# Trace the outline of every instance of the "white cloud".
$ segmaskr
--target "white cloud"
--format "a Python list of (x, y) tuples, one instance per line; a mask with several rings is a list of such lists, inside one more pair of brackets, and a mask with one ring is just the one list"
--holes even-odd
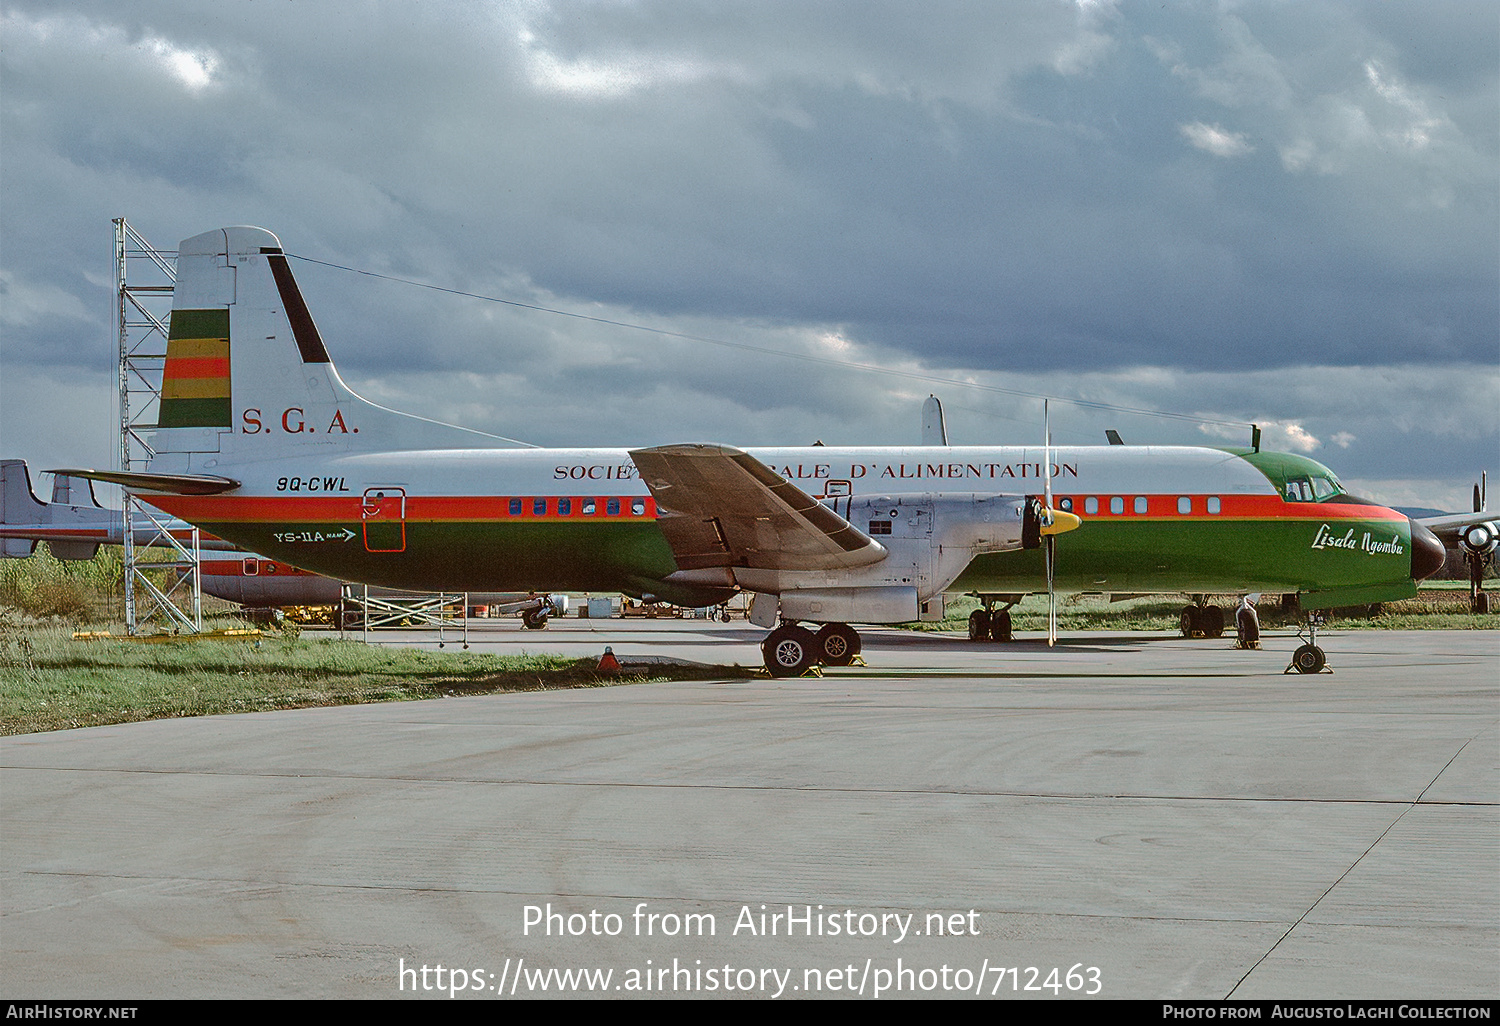
[(1229, 132), (1217, 124), (1209, 125), (1201, 122), (1179, 125), (1181, 134), (1195, 147), (1217, 156), (1227, 158), (1245, 156), (1255, 150), (1243, 133)]
[(164, 38), (154, 37), (143, 40), (141, 49), (153, 55), (170, 75), (191, 91), (197, 92), (215, 84), (215, 77), (220, 65), (220, 58), (212, 50), (190, 50), (179, 47)]
[(217, 83), (222, 57), (213, 48), (184, 46), (164, 36), (149, 34), (134, 37), (122, 26), (107, 20), (94, 20), (81, 13), (52, 14), (32, 16), (22, 11), (13, 10), (0, 13), (0, 33), (6, 37), (8, 52), (29, 51), (36, 55), (48, 57), (66, 56), (76, 66), (93, 72), (94, 68), (137, 62), (193, 93), (200, 92)]

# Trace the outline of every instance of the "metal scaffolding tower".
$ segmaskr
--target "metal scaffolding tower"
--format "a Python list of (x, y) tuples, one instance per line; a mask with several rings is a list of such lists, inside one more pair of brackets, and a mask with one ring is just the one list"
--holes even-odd
[[(159, 412), (177, 253), (154, 248), (121, 217), (113, 220), (117, 288), (116, 323), (118, 344), (119, 470), (142, 470), (154, 454), (150, 441)], [(123, 502), (124, 585), (126, 631), (133, 636), (157, 619), (171, 631), (196, 633), (202, 630), (198, 529), (174, 533), (168, 529), (170, 518), (126, 493)], [(159, 586), (148, 577), (147, 571), (166, 572), (165, 586)], [(144, 602), (137, 603), (137, 587), (144, 595)]]

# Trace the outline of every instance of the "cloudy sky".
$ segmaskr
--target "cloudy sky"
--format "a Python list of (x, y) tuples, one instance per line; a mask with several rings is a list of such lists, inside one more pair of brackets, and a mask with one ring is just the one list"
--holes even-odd
[[(1494, 0), (1219, 2), (1052, 0), (959, 3), (591, 2), (5, 1), (0, 20), (0, 452), (42, 465), (108, 465), (115, 450), (112, 219), (122, 215), (159, 247), (225, 224), (258, 224), (279, 234), (293, 265), (341, 373), (369, 399), (542, 445), (723, 441), (742, 445), (916, 442), (924, 396), (942, 396), (955, 443), (1034, 443), (1042, 431), (1037, 393), (1263, 427), (1268, 445), (1312, 454), (1360, 490), (1391, 503), (1464, 508), (1479, 469), (1500, 470), (1500, 11)], [(1136, 442), (1243, 444), (1249, 428), (1054, 403), (1055, 439), (1094, 445), (1109, 426)], [(327, 263), (588, 317), (563, 316), (352, 273)]]

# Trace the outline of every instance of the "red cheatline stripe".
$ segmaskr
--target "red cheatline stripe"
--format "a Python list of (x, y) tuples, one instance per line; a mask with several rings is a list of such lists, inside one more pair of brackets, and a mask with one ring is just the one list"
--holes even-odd
[(164, 377), (169, 379), (188, 378), (228, 378), (230, 374), (230, 360), (226, 357), (187, 357), (173, 358), (169, 357), (165, 363)]
[(244, 574), (244, 559), (257, 557), (243, 557), (234, 559), (204, 560), (200, 559), (200, 573), (207, 576), (224, 577), (265, 577), (271, 579), (301, 576), (306, 577), (315, 577), (319, 575), (283, 563), (260, 559), (258, 565), (258, 572), (254, 574)]
[[(1133, 513), (1134, 494), (1120, 493), (1127, 511), (1121, 514), (1108, 513), (1110, 492), (1092, 496), (1100, 500), (1100, 513), (1085, 513), (1085, 495), (1071, 495), (1073, 511), (1088, 523), (1117, 521), (1186, 522), (1238, 520), (1291, 521), (1404, 521), (1406, 516), (1386, 507), (1340, 503), (1288, 503), (1275, 496), (1220, 495), (1221, 513), (1206, 513), (1207, 494), (1192, 494), (1192, 513), (1176, 513), (1178, 494), (1150, 495), (1146, 514)], [(539, 516), (532, 513), (535, 496), (406, 496), (404, 519), (408, 522), (541, 522), (558, 523), (655, 519), (657, 511), (653, 498), (637, 496), (566, 496), (573, 506), (570, 515), (557, 515), (557, 496), (546, 497), (548, 513)], [(153, 496), (152, 503), (183, 519), (216, 522), (360, 523), (364, 518), (362, 496), (341, 494), (336, 496), (275, 495), (271, 496)], [(620, 514), (608, 515), (606, 502), (619, 498)], [(585, 499), (597, 505), (592, 515), (581, 512)], [(509, 512), (513, 498), (522, 502), (519, 516)], [(631, 513), (633, 502), (643, 502), (645, 511), (638, 515)], [(1054, 496), (1055, 504), (1065, 496)]]
[[(1144, 520), (1159, 521), (1236, 519), (1245, 520), (1382, 520), (1402, 522), (1406, 516), (1383, 506), (1342, 503), (1291, 503), (1273, 495), (1216, 495), (1212, 493), (1179, 493), (1147, 495), (1148, 505), (1146, 514), (1134, 513), (1134, 500), (1140, 493), (1115, 493), (1088, 493), (1054, 497), (1054, 506), (1066, 498), (1072, 501), (1071, 511), (1088, 521), (1107, 520)], [(1118, 514), (1108, 512), (1110, 499), (1118, 496), (1124, 500), (1126, 512)], [(1177, 513), (1177, 501), (1185, 495), (1191, 500), (1192, 508), (1189, 514)], [(1222, 504), (1220, 514), (1207, 513), (1207, 499), (1217, 496)], [(1096, 498), (1099, 504), (1098, 513), (1085, 513), (1087, 498)]]
[[(532, 514), (534, 496), (521, 497), (522, 511), (518, 516), (510, 514), (511, 497), (477, 496), (406, 496), (405, 522), (470, 522), (477, 521), (566, 523), (575, 522), (655, 520), (657, 514), (654, 500), (645, 496), (570, 496), (572, 513), (558, 516), (556, 497), (548, 498), (547, 514), (539, 516)], [(364, 519), (362, 496), (350, 495), (309, 497), (297, 496), (194, 496), (152, 495), (151, 503), (182, 519), (210, 522), (312, 522), (357, 523)], [(608, 501), (618, 498), (621, 512), (612, 515), (606, 512)], [(582, 504), (586, 500), (596, 503), (594, 514), (582, 513)], [(634, 502), (642, 503), (643, 513), (631, 513)], [(373, 517), (370, 522), (393, 518)]]

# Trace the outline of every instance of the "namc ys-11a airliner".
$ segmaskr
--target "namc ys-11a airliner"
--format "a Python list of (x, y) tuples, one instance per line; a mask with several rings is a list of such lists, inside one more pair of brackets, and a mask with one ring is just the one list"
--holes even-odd
[[(229, 227), (181, 242), (153, 458), (144, 471), (58, 471), (120, 484), (156, 507), (253, 552), (341, 580), (415, 591), (613, 591), (690, 606), (719, 605), (741, 590), (753, 593), (751, 620), (771, 630), (762, 647), (770, 673), (796, 676), (815, 664), (846, 665), (861, 648), (856, 626), (941, 618), (945, 595), (975, 594), (1006, 602), (1034, 592), (1298, 593), (1306, 610), (1407, 598), (1444, 563), (1443, 545), (1429, 531), (1393, 509), (1348, 494), (1328, 468), (1302, 456), (1245, 449), (1145, 446), (739, 448), (715, 444), (678, 444), (636, 448), (496, 448), (492, 437), (383, 408), (358, 396), (341, 381), (276, 236), (258, 227)], [(988, 600), (970, 634), (996, 629)]]

